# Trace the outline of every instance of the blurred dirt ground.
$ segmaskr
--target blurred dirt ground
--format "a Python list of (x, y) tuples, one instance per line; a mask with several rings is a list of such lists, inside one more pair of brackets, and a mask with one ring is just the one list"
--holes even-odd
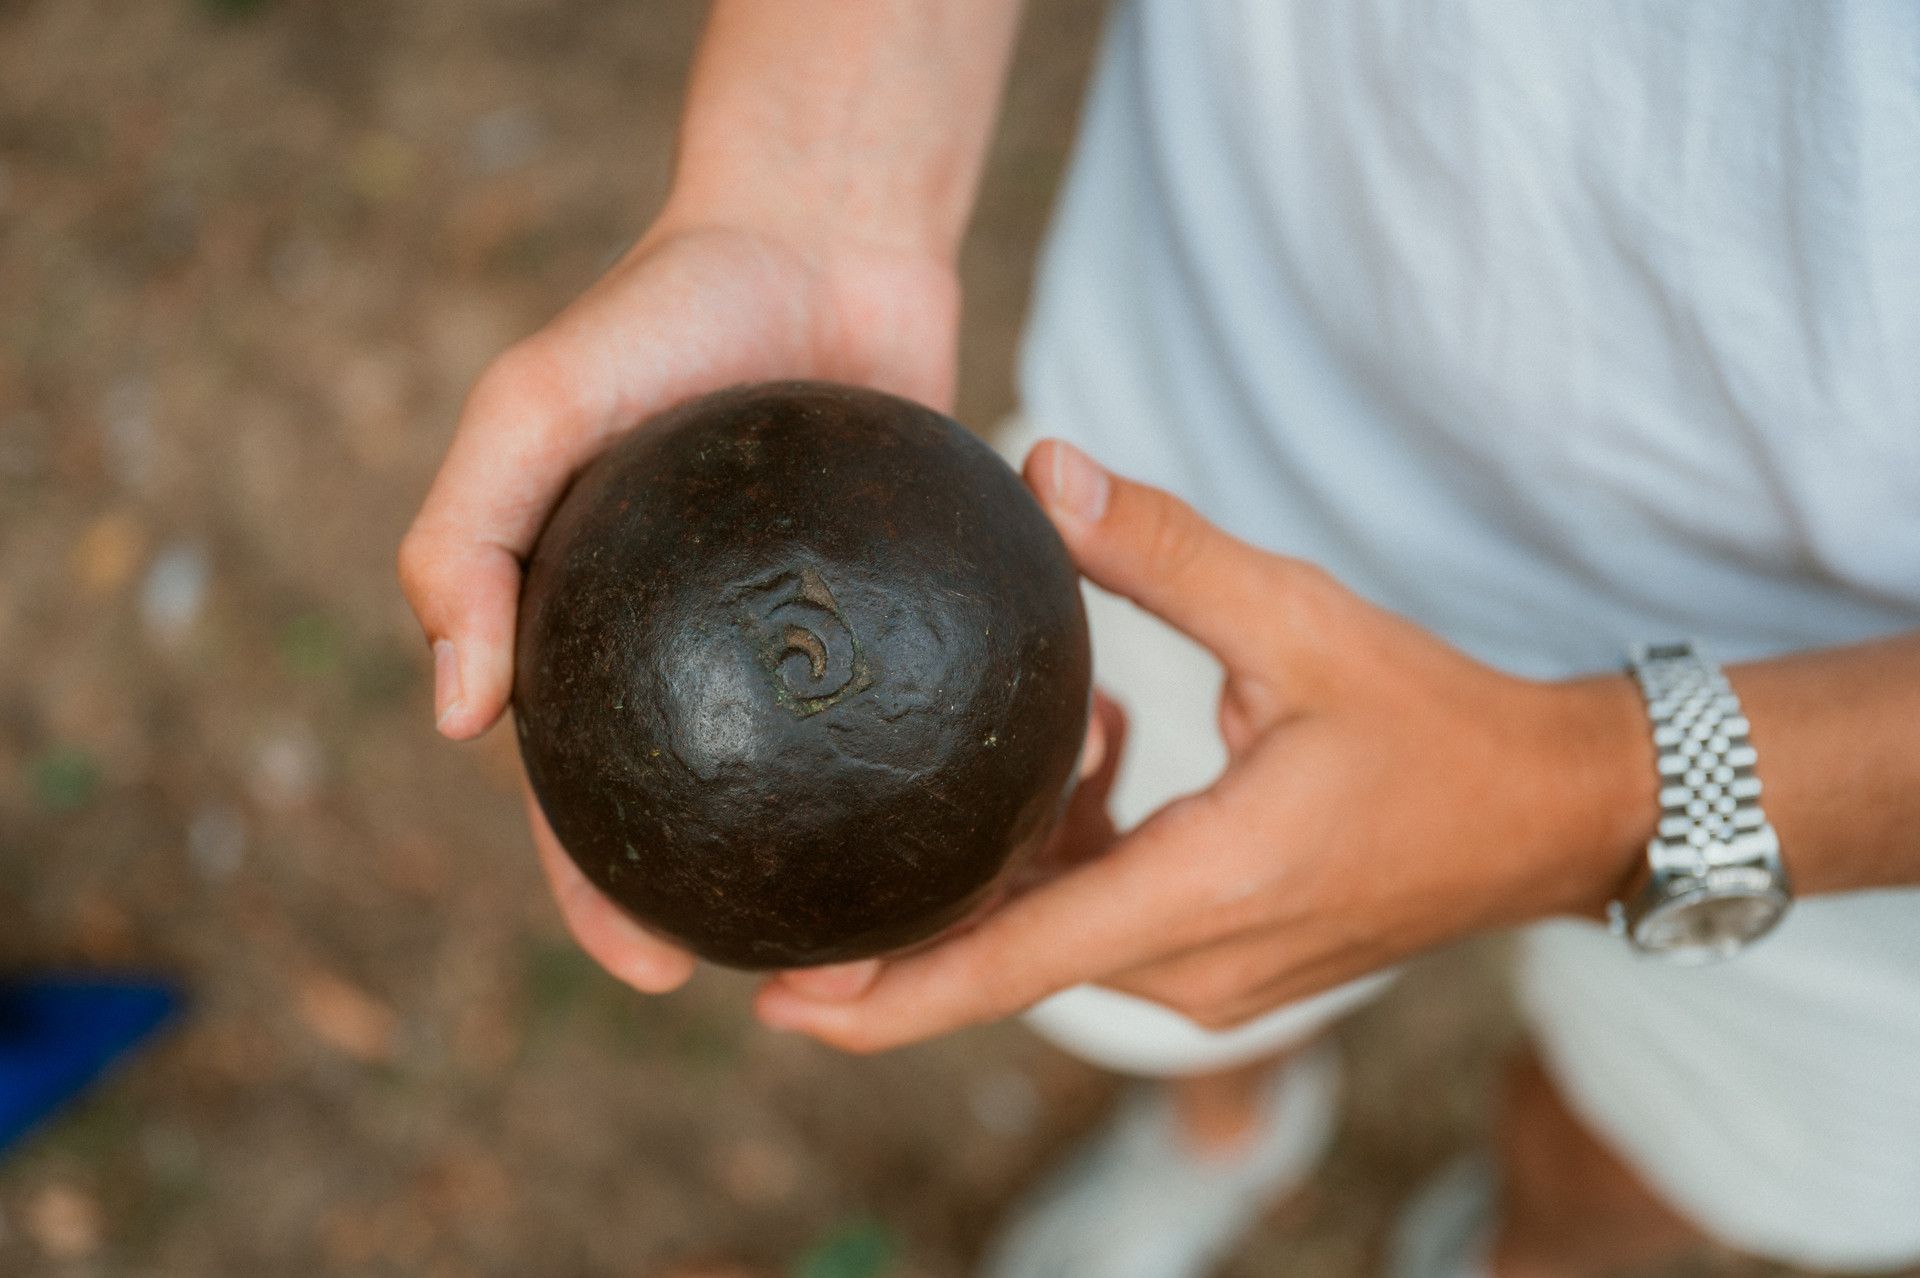
[[(520, 821), (507, 735), (456, 750), (432, 735), (422, 645), (393, 583), (392, 552), (449, 435), (464, 388), (492, 353), (554, 312), (636, 234), (664, 189), (673, 119), (700, 6), (661, 0), (0, 0), (0, 965), (126, 967), (173, 973), (192, 991), (192, 1012), (171, 1038), (0, 1163), (0, 1274), (71, 1275), (965, 1275), (998, 1208), (1111, 1099), (1114, 1084), (1006, 1026), (881, 1059), (853, 1060), (751, 1027), (742, 979), (706, 974), (680, 996), (646, 1001), (603, 976), (568, 945), (538, 881)], [(1300, 1201), (1279, 1209), (1229, 1266), (1229, 1275), (1367, 1273), (1391, 1205), (1424, 1172), (1479, 1135), (1493, 1058), (1509, 1033), (1491, 952), (1430, 961), (1345, 1033), (1356, 1065), (1346, 1132), (1330, 1168)], [(970, 303), (960, 415), (986, 425), (1010, 407), (1009, 370), (1034, 248), (1065, 150), (1101, 4), (1044, 0), (1034, 5), (965, 269)]]

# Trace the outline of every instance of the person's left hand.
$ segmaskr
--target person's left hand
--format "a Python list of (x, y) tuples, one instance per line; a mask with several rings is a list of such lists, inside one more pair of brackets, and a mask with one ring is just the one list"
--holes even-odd
[(1165, 806), (1105, 853), (1008, 902), (966, 933), (901, 959), (777, 976), (759, 992), (760, 1019), (852, 1051), (878, 1051), (1011, 1014), (1065, 988), (1088, 981), (1157, 1001), (1210, 1028), (1225, 1028), (1456, 938), (1557, 913), (1596, 914), (1629, 875), (1655, 819), (1651, 744), (1637, 694), (1624, 675), (1557, 683), (1526, 682), (1477, 663), (1405, 620), (1370, 605), (1309, 564), (1260, 551), (1221, 532), (1171, 495), (1109, 475), (1076, 449), (1051, 441), (1033, 450), (1024, 472), (1087, 577), (1169, 621), (1215, 652), (1228, 672), (1218, 716), (1230, 763), (1213, 787)]

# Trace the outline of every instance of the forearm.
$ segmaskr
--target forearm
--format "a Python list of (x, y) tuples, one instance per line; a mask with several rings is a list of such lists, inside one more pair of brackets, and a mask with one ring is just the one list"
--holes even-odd
[[(1796, 893), (1807, 895), (1920, 885), (1920, 631), (1867, 644), (1810, 651), (1727, 667), (1727, 673), (1749, 722), (1762, 785), (1761, 803), (1777, 832)], [(1608, 760), (1591, 768), (1581, 788), (1587, 831), (1605, 831), (1600, 842), (1588, 841), (1601, 860), (1591, 881), (1610, 883), (1616, 893), (1642, 864), (1657, 815), (1650, 732), (1629, 679), (1582, 680), (1576, 734), (1590, 744), (1586, 758)], [(1587, 899), (1588, 911), (1604, 903)]]
[(1804, 895), (1920, 884), (1920, 631), (1873, 643), (1804, 653), (1730, 668), (1729, 675), (1750, 721), (1764, 789), (1762, 802), (1778, 833), (1796, 890)]
[(1014, 0), (716, 0), (693, 68), (668, 214), (730, 219), (758, 226), (828, 226), (871, 247), (948, 258), (955, 252), (971, 209), (1021, 8)]

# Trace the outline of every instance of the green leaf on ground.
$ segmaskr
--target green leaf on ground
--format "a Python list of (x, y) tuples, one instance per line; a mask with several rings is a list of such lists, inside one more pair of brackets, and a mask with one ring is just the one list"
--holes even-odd
[(267, 7), (271, 0), (199, 0), (202, 8), (216, 18), (228, 19), (248, 17)]
[(792, 1278), (877, 1278), (886, 1273), (901, 1248), (897, 1233), (884, 1223), (868, 1218), (858, 1218), (840, 1223), (804, 1254), (792, 1268)]
[(603, 975), (591, 959), (571, 943), (538, 941), (530, 944), (525, 957), (524, 981), (529, 1010), (538, 1018), (549, 1023), (565, 1018), (600, 982)]
[(41, 807), (49, 812), (70, 813), (86, 807), (94, 798), (100, 783), (100, 769), (92, 755), (78, 746), (61, 746), (48, 751), (37, 760), (33, 769), (34, 792)]
[(282, 659), (294, 674), (309, 678), (319, 678), (329, 675), (341, 666), (345, 644), (338, 627), (326, 614), (308, 613), (296, 618), (283, 627), (280, 637), (280, 648)]

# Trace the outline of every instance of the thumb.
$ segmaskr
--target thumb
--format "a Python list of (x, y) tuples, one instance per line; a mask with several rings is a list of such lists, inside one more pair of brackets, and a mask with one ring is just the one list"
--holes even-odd
[(884, 1050), (1013, 1014), (1069, 986), (1133, 970), (1207, 942), (1219, 925), (1213, 884), (1204, 873), (1207, 849), (1233, 837), (1210, 807), (1189, 798), (1163, 808), (1108, 854), (1011, 900), (969, 930), (884, 964), (864, 992), (853, 998), (814, 999), (785, 981), (766, 984), (756, 999), (757, 1016), (772, 1028), (808, 1033), (832, 1045), (858, 1053)]
[(521, 577), (519, 558), (502, 544), (465, 537), (458, 530), (433, 523), (418, 523), (403, 544), (401, 575), (407, 593), (429, 639), (434, 663), (434, 710), (438, 731), (455, 740), (465, 740), (486, 731), (505, 707), (511, 690), (515, 613)]
[(1097, 584), (1142, 606), (1212, 650), (1230, 668), (1260, 667), (1273, 649), (1291, 560), (1266, 553), (1223, 532), (1173, 494), (1111, 474), (1077, 448), (1055, 439), (1036, 444), (1024, 464), (1023, 475), (1054, 523), (1082, 572)]
[(483, 733), (505, 708), (511, 690), (514, 637), (522, 561), (565, 482), (603, 438), (603, 416), (554, 367), (561, 362), (511, 352), (495, 362), (471, 392), (453, 443), (417, 517), (401, 544), (398, 564), (402, 587), (431, 645), (435, 663), (435, 715), (440, 732), (456, 740)]

